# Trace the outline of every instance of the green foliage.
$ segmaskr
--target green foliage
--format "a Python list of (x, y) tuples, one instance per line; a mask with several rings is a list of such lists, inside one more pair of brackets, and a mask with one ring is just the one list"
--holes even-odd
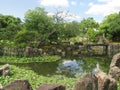
[(79, 26), (80, 30), (80, 34), (81, 38), (86, 38), (87, 42), (95, 41), (96, 38), (94, 37), (96, 37), (99, 26), (99, 25), (93, 18), (89, 17), (90, 18), (84, 19), (81, 21)]
[[(58, 10), (54, 13), (53, 18), (53, 20), (55, 24), (54, 27), (54, 29), (57, 33), (57, 39), (56, 37), (57, 41), (62, 42), (60, 41), (68, 40), (73, 37), (76, 37), (78, 35), (79, 31), (79, 23), (77, 21), (67, 22), (66, 19), (67, 15), (68, 17), (68, 12), (66, 12)], [(64, 16), (63, 15), (64, 12)]]
[(105, 36), (106, 37), (107, 37), (112, 40), (115, 41), (120, 41), (119, 35), (120, 33), (120, 24), (119, 26), (120, 20), (120, 13), (113, 13), (115, 14), (111, 14), (105, 17), (105, 18), (101, 24), (100, 27), (102, 31), (103, 29)]
[(51, 17), (48, 16), (44, 9), (45, 8), (36, 7), (38, 8), (36, 8), (33, 10), (28, 10), (25, 15), (25, 24), (26, 30), (28, 30), (37, 31), (39, 34), (39, 40), (42, 40), (40, 41), (48, 39), (49, 32), (50, 34), (53, 30), (53, 27), (54, 25)]
[(4, 62), (9, 63), (24, 63), (37, 62), (53, 62), (61, 59), (59, 58), (61, 57), (55, 56), (46, 56), (42, 57), (38, 57), (28, 58), (24, 57), (20, 58), (14, 57), (2, 57), (0, 58), (0, 62), (3, 62), (6, 63)]
[(18, 47), (32, 46), (31, 43), (37, 39), (38, 35), (39, 34), (35, 31), (31, 31), (23, 30), (19, 32), (18, 31), (18, 35), (17, 33), (15, 37), (15, 42)]
[(69, 39), (75, 37), (80, 33), (79, 30), (79, 23), (74, 21), (73, 22), (65, 23), (65, 28), (62, 34), (63, 38), (65, 39)]
[[(113, 41), (120, 41), (120, 36), (119, 38), (120, 32), (120, 13), (116, 13), (106, 16), (102, 23), (101, 23), (99, 28), (99, 24), (91, 17), (89, 17), (87, 18), (82, 20), (80, 23), (76, 21), (70, 22), (65, 22), (65, 20), (66, 16), (62, 17), (61, 14), (64, 11), (57, 11), (53, 16), (49, 16), (45, 9), (40, 7), (36, 7), (36, 8), (32, 10), (28, 10), (25, 14), (25, 17), (24, 22), (21, 22), (20, 18), (8, 15), (4, 15), (0, 14), (0, 40), (3, 40), (5, 45), (12, 46), (13, 46), (13, 42), (14, 44), (15, 42), (14, 46), (24, 47), (28, 45), (39, 46), (38, 44), (44, 43), (59, 42), (68, 40), (68, 41), (72, 38), (74, 38), (73, 42), (77, 40), (75, 39), (79, 37), (81, 38), (77, 39), (78, 40), (80, 40), (82, 42), (93, 42), (97, 41), (96, 37), (99, 35), (100, 35), (104, 34), (105, 38), (103, 39), (107, 40), (110, 39)], [(5, 42), (10, 42), (9, 44), (8, 44)], [(10, 45), (10, 43), (11, 43), (12, 45)], [(1, 45), (1, 41), (0, 43)], [(67, 13), (66, 14), (67, 16)]]
[(99, 32), (94, 30), (95, 29), (88, 29), (86, 34), (88, 35), (89, 42), (93, 42), (97, 41), (97, 38), (96, 38)]
[(56, 23), (54, 26), (55, 31), (57, 34), (56, 40), (57, 42), (61, 42), (64, 38), (65, 27), (65, 23), (63, 22), (58, 22), (60, 23)]
[(86, 33), (88, 29), (96, 29), (97, 30), (99, 26), (99, 25), (93, 18), (89, 17), (90, 18), (84, 19), (82, 20), (80, 24), (80, 29), (81, 33), (85, 34)]
[(13, 40), (16, 33), (21, 30), (22, 26), (21, 21), (19, 18), (16, 18), (12, 16), (8, 15), (4, 15), (0, 14), (0, 40)]
[[(58, 15), (51, 17), (49, 17), (45, 11), (44, 8), (36, 7), (38, 8), (36, 8), (33, 10), (28, 10), (25, 15), (25, 26), (27, 30), (37, 31), (39, 34), (39, 39), (40, 41), (51, 42), (58, 42), (63, 40), (68, 39), (72, 37), (76, 37), (78, 35), (79, 31), (79, 23), (78, 23), (74, 21), (75, 22), (71, 22), (65, 23), (63, 20), (64, 18), (57, 16)], [(57, 22), (56, 20), (57, 18)]]
[(0, 40), (0, 46), (3, 47), (14, 47), (15, 45), (16, 44), (12, 41), (6, 40)]
[(3, 77), (0, 77), (0, 83), (4, 86), (13, 81), (17, 79), (22, 79), (20, 78), (25, 79), (29, 80), (29, 81), (33, 88), (33, 90), (37, 90), (36, 89), (39, 85), (50, 84), (59, 84), (66, 85), (67, 90), (72, 90), (74, 87), (75, 83), (78, 78), (69, 78), (65, 76), (61, 75), (57, 75), (49, 76), (49, 77), (36, 74), (36, 73), (31, 70), (21, 69), (20, 68), (13, 65), (9, 66), (11, 67), (11, 73), (10, 71), (11, 75), (6, 77), (1, 76)]

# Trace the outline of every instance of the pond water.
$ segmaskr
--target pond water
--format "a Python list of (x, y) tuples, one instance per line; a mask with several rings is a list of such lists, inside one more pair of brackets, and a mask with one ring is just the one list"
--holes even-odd
[(39, 62), (35, 63), (21, 63), (17, 64), (11, 63), (12, 64), (18, 66), (18, 67), (32, 70), (36, 73), (40, 75), (49, 76), (59, 74), (68, 76), (72, 77), (77, 74), (87, 73), (92, 72), (95, 67), (96, 69), (96, 64), (99, 64), (100, 68), (101, 69), (105, 71), (106, 72), (108, 72), (109, 68), (109, 67), (111, 60), (105, 57), (88, 57), (86, 58), (69, 59), (63, 59), (55, 62), (51, 62), (37, 63)]

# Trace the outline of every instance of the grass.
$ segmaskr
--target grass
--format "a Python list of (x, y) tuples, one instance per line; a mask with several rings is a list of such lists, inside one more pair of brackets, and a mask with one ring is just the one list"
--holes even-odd
[[(33, 88), (33, 90), (37, 90), (36, 89), (39, 85), (48, 84), (61, 84), (66, 86), (67, 90), (73, 90), (73, 89), (75, 85), (75, 83), (78, 79), (78, 75), (77, 78), (69, 78), (65, 76), (61, 75), (57, 75), (46, 77), (48, 76), (44, 76), (38, 75), (34, 72), (32, 70), (28, 70), (22, 69), (13, 65), (10, 65), (11, 71), (10, 70), (11, 74), (12, 75), (5, 77), (1, 76), (0, 79), (0, 83), (4, 86), (13, 81), (17, 79), (22, 79), (20, 78), (25, 79), (27, 79), (29, 81)], [(80, 76), (79, 77), (80, 79)]]
[(37, 62), (53, 62), (61, 59), (60, 58), (59, 56), (50, 56), (38, 57), (28, 58), (24, 57), (20, 58), (16, 57), (10, 57), (4, 56), (0, 58), (0, 62), (2, 62), (6, 63), (4, 62), (9, 63), (24, 63)]
[(120, 90), (120, 79), (118, 82), (118, 89), (116, 90)]

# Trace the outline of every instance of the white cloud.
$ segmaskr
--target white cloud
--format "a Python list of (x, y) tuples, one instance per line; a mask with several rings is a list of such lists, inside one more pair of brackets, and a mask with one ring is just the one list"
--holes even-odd
[(97, 0), (100, 2), (109, 2), (113, 0), (111, 0)]
[(69, 5), (69, 4), (68, 0), (40, 0), (40, 4), (44, 6), (48, 6), (57, 7), (68, 7)]
[(49, 16), (51, 16), (56, 15), (54, 13), (50, 12), (46, 14)]
[(92, 6), (94, 4), (91, 2), (87, 5)]
[(77, 4), (76, 1), (71, 1), (71, 5), (76, 5)]
[[(62, 12), (58, 14), (58, 16), (71, 21), (76, 20), (80, 20), (82, 18), (80, 16), (69, 13), (63, 12)], [(55, 15), (55, 13), (50, 12), (46, 15), (51, 16)]]
[(82, 18), (80, 16), (72, 14), (71, 14), (66, 18), (69, 19), (71, 21), (76, 20), (80, 20)]
[(80, 6), (84, 6), (85, 4), (82, 2), (80, 2)]
[(89, 7), (88, 11), (84, 12), (87, 14), (100, 15), (100, 14), (105, 16), (106, 15), (113, 13), (118, 12), (120, 11), (120, 0), (97, 0), (100, 2), (105, 2), (102, 4), (89, 4), (90, 8)]

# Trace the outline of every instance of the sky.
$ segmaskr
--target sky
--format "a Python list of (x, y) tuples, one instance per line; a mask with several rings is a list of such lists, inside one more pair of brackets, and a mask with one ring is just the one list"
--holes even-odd
[(97, 22), (101, 22), (104, 18), (106, 16), (112, 13), (118, 13), (120, 10), (120, 0), (0, 0), (0, 13), (4, 15), (13, 15), (13, 16), (21, 18), (23, 20), (24, 20), (24, 16), (27, 10), (28, 11), (30, 9), (32, 10), (36, 8), (34, 7), (41, 7), (45, 8), (45, 12), (46, 10), (49, 14), (47, 15), (53, 15), (58, 11), (63, 11), (63, 17), (67, 12), (68, 20), (72, 21), (73, 20), (81, 21), (84, 18), (93, 17)]

